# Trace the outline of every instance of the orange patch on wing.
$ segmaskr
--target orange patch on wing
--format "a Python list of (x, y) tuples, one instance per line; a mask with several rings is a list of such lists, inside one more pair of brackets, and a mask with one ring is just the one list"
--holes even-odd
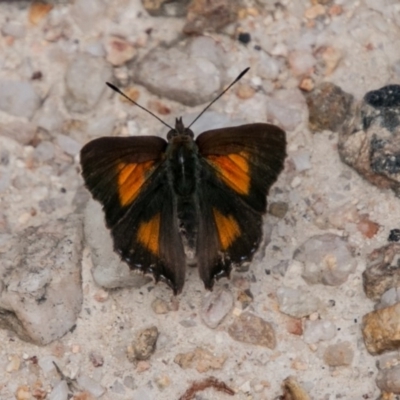
[(227, 155), (211, 155), (206, 158), (218, 171), (221, 175), (223, 180), (227, 185), (240, 194), (247, 195), (250, 189), (250, 167), (248, 161), (248, 152), (241, 152), (239, 153), (234, 153)]
[(231, 215), (225, 216), (218, 211), (217, 209), (213, 208), (214, 217), (216, 224), (220, 242), (223, 252), (240, 236), (240, 229), (238, 224), (236, 220)]
[(145, 181), (148, 173), (151, 169), (154, 164), (154, 161), (150, 161), (146, 162), (137, 164), (133, 163), (129, 164), (121, 163), (118, 166), (118, 192), (121, 206), (125, 206), (131, 203), (136, 198), (140, 191), (140, 189)]
[(137, 235), (137, 240), (148, 250), (155, 255), (158, 256), (159, 252), (159, 238), (160, 218), (160, 214), (156, 214), (153, 218), (148, 221), (141, 223), (138, 230)]

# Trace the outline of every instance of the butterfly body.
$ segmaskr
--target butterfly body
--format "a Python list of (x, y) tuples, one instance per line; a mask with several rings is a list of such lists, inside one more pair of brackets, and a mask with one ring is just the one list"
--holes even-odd
[(215, 280), (223, 276), (229, 276), (232, 266), (250, 262), (262, 238), (262, 215), (266, 210), (266, 196), (270, 187), (274, 183), (282, 169), (286, 153), (285, 133), (276, 126), (260, 123), (208, 131), (201, 134), (195, 139), (192, 131), (184, 126), (181, 119), (177, 119), (175, 127), (167, 135), (168, 142), (156, 136), (119, 138), (113, 137), (100, 138), (86, 144), (81, 152), (82, 174), (86, 185), (95, 199), (103, 205), (107, 227), (111, 230), (115, 249), (132, 269), (152, 274), (156, 281), (163, 280), (172, 288), (175, 294), (181, 292), (185, 279), (185, 272), (188, 259), (196, 263), (206, 288), (212, 289)]

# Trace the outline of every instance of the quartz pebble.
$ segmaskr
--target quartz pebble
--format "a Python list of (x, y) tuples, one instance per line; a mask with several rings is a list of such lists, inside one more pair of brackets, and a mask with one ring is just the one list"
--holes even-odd
[(66, 380), (62, 380), (54, 387), (49, 396), (49, 400), (68, 400), (69, 389)]
[(203, 321), (208, 327), (212, 328), (216, 328), (230, 311), (233, 306), (233, 297), (231, 293), (223, 289), (219, 289), (211, 292), (206, 293), (203, 299), (200, 312), (201, 317)]
[(155, 94), (192, 106), (204, 103), (212, 100), (221, 87), (222, 83), (222, 76), (216, 65), (205, 57), (192, 56), (192, 57), (178, 47), (174, 47), (169, 49), (163, 49), (157, 48), (153, 50), (142, 59), (135, 72), (135, 77), (137, 81)]
[(1, 80), (0, 83), (0, 110), (12, 115), (20, 117), (31, 118), (39, 107), (41, 102), (40, 98), (36, 92), (33, 86), (30, 82), (7, 80), (9, 81)]
[(284, 89), (277, 92), (267, 98), (267, 113), (268, 119), (276, 123), (284, 129), (288, 131), (294, 130), (303, 120), (306, 114), (306, 103), (303, 96), (298, 89)]
[(328, 233), (327, 234), (317, 235), (312, 237), (302, 244), (294, 253), (294, 259), (301, 261), (304, 265), (302, 276), (305, 281), (310, 284), (322, 283), (326, 285), (338, 286), (345, 282), (350, 274), (355, 270), (357, 263), (353, 256), (353, 250), (345, 240), (339, 236)]
[(11, 138), (17, 142), (22, 145), (26, 145), (31, 143), (35, 137), (37, 126), (33, 123), (28, 123), (21, 121), (16, 121), (3, 125), (1, 125), (0, 128), (1, 135), (7, 136), (7, 137)]
[(57, 143), (64, 152), (74, 157), (78, 154), (81, 148), (81, 144), (80, 144), (72, 138), (62, 134), (58, 134), (57, 137)]
[(105, 393), (105, 388), (100, 385), (97, 381), (84, 374), (79, 374), (76, 380), (76, 381), (79, 387), (89, 392), (95, 397), (97, 398), (101, 396)]
[(291, 316), (296, 318), (300, 318), (308, 316), (318, 310), (321, 304), (320, 300), (316, 297), (300, 289), (294, 289), (286, 287), (280, 287), (277, 291), (277, 297), (280, 311)]
[(316, 320), (314, 321), (309, 320), (305, 321), (303, 337), (304, 342), (311, 344), (329, 340), (335, 337), (336, 333), (336, 327), (331, 321), (327, 320)]
[(64, 97), (65, 104), (69, 111), (73, 112), (84, 113), (93, 109), (98, 103), (106, 88), (105, 82), (111, 80), (112, 73), (111, 69), (107, 63), (96, 57), (92, 57), (87, 54), (81, 53), (69, 65), (65, 77), (66, 93)]
[(380, 301), (376, 306), (376, 309), (379, 309), (388, 307), (400, 302), (400, 287), (393, 287), (388, 290), (382, 294)]
[(120, 37), (112, 36), (106, 40), (105, 46), (106, 54), (106, 60), (114, 66), (120, 66), (128, 61), (133, 59), (136, 53), (134, 46), (126, 40)]

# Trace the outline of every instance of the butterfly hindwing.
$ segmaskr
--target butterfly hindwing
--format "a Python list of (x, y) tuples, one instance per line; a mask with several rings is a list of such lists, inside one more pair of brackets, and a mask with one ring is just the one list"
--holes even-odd
[(81, 151), (82, 174), (86, 184), (95, 199), (101, 203), (105, 212), (107, 226), (111, 231), (115, 249), (131, 268), (153, 274), (156, 280), (162, 279), (167, 282), (176, 293), (182, 289), (185, 275), (185, 258), (178, 227), (173, 194), (168, 186), (164, 163), (164, 152), (167, 144), (163, 139), (156, 137), (131, 137), (129, 138), (100, 138), (89, 143)]
[(196, 141), (199, 148), (201, 169), (199, 189), (200, 218), (197, 251), (199, 273), (207, 288), (212, 288), (215, 278), (229, 275), (232, 264), (238, 265), (251, 260), (262, 236), (262, 215), (266, 210), (266, 196), (270, 187), (276, 180), (283, 167), (285, 156), (286, 139), (284, 131), (275, 126), (266, 124), (253, 124), (236, 127), (208, 131), (200, 135)]
[[(262, 215), (250, 207), (239, 197), (233, 194), (231, 189), (219, 180), (215, 175), (211, 174), (207, 180), (202, 180), (199, 189), (199, 203), (201, 217), (199, 223), (197, 246), (197, 262), (200, 276), (207, 288), (211, 290), (215, 278), (229, 276), (232, 264), (238, 265), (251, 260), (252, 256), (258, 245), (261, 238), (261, 229)], [(202, 173), (207, 175), (206, 166)]]

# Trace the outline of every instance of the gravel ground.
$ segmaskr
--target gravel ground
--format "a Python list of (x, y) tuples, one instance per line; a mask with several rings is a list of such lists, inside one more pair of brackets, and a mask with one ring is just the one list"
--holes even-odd
[[(291, 399), (372, 399), (381, 396), (376, 380), (379, 365), (397, 359), (397, 351), (374, 357), (366, 349), (362, 334), (362, 316), (374, 310), (374, 302), (366, 297), (361, 280), (369, 253), (387, 244), (390, 231), (399, 227), (400, 205), (394, 191), (374, 186), (341, 161), (338, 151), (339, 129), (310, 131), (308, 123), (309, 110), (304, 95), (323, 82), (332, 82), (359, 102), (367, 92), (400, 81), (400, 3), (390, 0), (284, 1), (220, 1), (215, 9), (206, 2), (194, 1), (186, 14), (184, 1), (154, 10), (154, 5), (165, 3), (134, 0), (68, 0), (45, 4), (3, 0), (0, 4), (0, 269), (2, 275), (0, 305), (0, 338), (0, 399), (102, 399), (273, 399), (283, 395), (282, 383), (289, 377), (300, 386)], [(271, 207), (265, 219), (265, 239), (247, 272), (234, 272), (229, 280), (218, 281), (211, 295), (205, 291), (196, 269), (189, 267), (183, 292), (176, 299), (166, 285), (125, 277), (116, 283), (112, 270), (100, 278), (96, 273), (98, 258), (105, 260), (105, 267), (118, 263), (110, 252), (95, 259), (93, 240), (106, 248), (94, 234), (104, 232), (102, 212), (91, 203), (80, 176), (79, 149), (88, 141), (101, 136), (166, 135), (166, 130), (157, 120), (123, 100), (103, 84), (111, 81), (170, 124), (180, 115), (190, 122), (217, 93), (249, 65), (250, 71), (193, 126), (196, 135), (208, 129), (241, 123), (271, 122), (285, 129), (288, 141), (286, 166), (267, 198)], [(211, 389), (181, 398), (192, 383), (210, 377)], [(386, 391), (400, 392), (400, 384)], [(85, 217), (86, 240), (81, 225)], [(344, 118), (354, 111), (346, 108)]]

